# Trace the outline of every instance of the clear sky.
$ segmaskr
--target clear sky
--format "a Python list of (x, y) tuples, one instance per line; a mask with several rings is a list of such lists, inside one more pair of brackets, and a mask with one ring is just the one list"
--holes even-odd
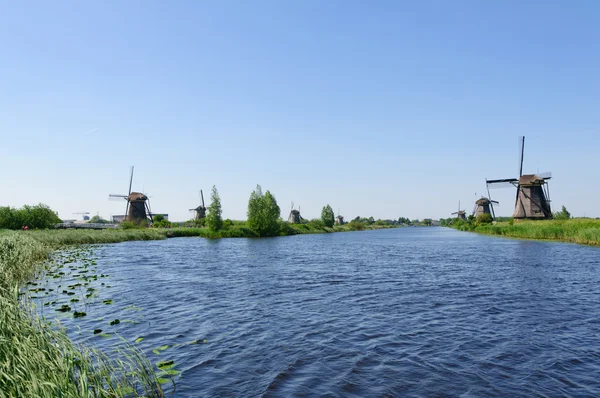
[[(319, 217), (322, 206), (328, 203), (348, 219), (356, 216), (430, 218), (448, 217), (459, 203), (470, 212), (477, 194), (485, 193), (485, 178), (509, 178), (518, 175), (518, 136), (526, 135), (525, 172), (552, 171), (551, 197), (554, 208), (565, 205), (574, 215), (600, 217), (598, 163), (600, 155), (600, 2), (596, 1), (299, 1), (57, 1), (1, 2), (0, 24), (0, 205), (49, 204), (63, 218), (78, 218), (71, 213), (83, 210), (106, 217), (124, 212), (124, 203), (108, 201), (108, 193), (127, 193), (129, 165), (136, 165), (133, 188), (151, 195), (152, 211), (169, 213), (172, 220), (189, 219), (189, 209), (198, 205), (198, 189), (219, 188), (225, 218), (245, 219), (248, 196), (258, 183), (275, 195), (286, 218), (293, 200), (306, 218)], [(499, 215), (512, 215), (514, 190), (493, 190), (492, 197), (501, 201)]]

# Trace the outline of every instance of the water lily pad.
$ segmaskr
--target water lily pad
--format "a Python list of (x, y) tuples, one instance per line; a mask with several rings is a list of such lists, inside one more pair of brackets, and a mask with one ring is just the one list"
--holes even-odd
[(103, 304), (108, 305), (113, 304), (113, 300), (109, 299), (110, 300), (103, 300)]
[(102, 333), (102, 329), (94, 329), (93, 334), (98, 334)]
[(67, 312), (71, 310), (71, 307), (65, 304), (63, 305), (59, 308), (56, 309), (56, 311), (63, 312)]
[(79, 318), (83, 317), (87, 315), (85, 312), (80, 312), (76, 311), (73, 313), (73, 317), (75, 318)]
[(160, 361), (156, 363), (157, 367), (160, 369), (166, 369), (170, 368), (174, 366), (174, 361), (172, 360), (169, 360), (165, 361)]
[(138, 343), (139, 343), (145, 339), (143, 337), (139, 337), (133, 342)]
[(109, 325), (115, 325), (120, 324), (120, 320), (119, 319), (115, 319), (109, 323), (111, 324)]

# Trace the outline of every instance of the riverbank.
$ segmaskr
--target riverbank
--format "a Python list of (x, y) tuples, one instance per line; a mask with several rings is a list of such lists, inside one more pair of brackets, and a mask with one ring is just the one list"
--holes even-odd
[(163, 394), (152, 366), (140, 352), (131, 347), (122, 351), (118, 360), (112, 360), (102, 353), (92, 348), (77, 346), (70, 341), (65, 333), (37, 316), (27, 302), (20, 299), (20, 292), (25, 284), (43, 272), (46, 260), (53, 251), (71, 245), (87, 243), (112, 243), (129, 240), (164, 239), (164, 234), (146, 230), (134, 231), (49, 231), (0, 231), (0, 324), (0, 396), (17, 397), (116, 397), (133, 396), (162, 397)]
[[(217, 231), (212, 231), (206, 227), (193, 228), (183, 227), (164, 229), (156, 229), (152, 231), (159, 231), (169, 237), (189, 237), (218, 238), (258, 238), (259, 236), (256, 232), (242, 223), (229, 226)], [(291, 236), (301, 234), (313, 234), (367, 230), (373, 230), (389, 228), (393, 228), (397, 226), (370, 225), (359, 223), (350, 223), (342, 225), (334, 225), (333, 227), (317, 226), (309, 224), (297, 224), (281, 223), (278, 236)]]
[(510, 222), (501, 222), (494, 224), (488, 224), (476, 226), (466, 223), (461, 224), (454, 228), (465, 231), (470, 231), (490, 235), (496, 235), (508, 237), (524, 239), (547, 240), (558, 241), (581, 244), (600, 246), (600, 220), (584, 218), (580, 219), (556, 220), (525, 220)]

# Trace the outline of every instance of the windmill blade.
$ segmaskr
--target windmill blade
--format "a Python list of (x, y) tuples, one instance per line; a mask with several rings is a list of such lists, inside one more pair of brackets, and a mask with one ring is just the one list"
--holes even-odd
[(490, 202), (495, 204), (499, 205), (499, 202), (498, 201), (490, 200)]
[(458, 214), (460, 213), (458, 212), (455, 212), (451, 213), (451, 215)]
[(510, 179), (509, 179), (486, 180), (486, 184), (488, 191), (488, 196), (489, 194), (489, 189), (495, 189), (502, 188), (515, 187), (515, 184), (518, 184), (518, 179), (512, 178)]
[(545, 172), (537, 174), (536, 174), (537, 176), (546, 180), (552, 178), (552, 172)]
[(205, 207), (205, 204), (203, 196), (203, 192), (204, 191), (200, 190), (200, 194), (202, 203), (202, 206)]
[(519, 136), (519, 147), (520, 145), (519, 152), (520, 159), (519, 162), (519, 176), (520, 178), (523, 174), (523, 168), (524, 152), (524, 148), (525, 136), (521, 136), (520, 138)]
[(134, 170), (134, 166), (131, 166), (130, 171), (130, 181), (128, 195), (131, 194), (132, 184)]
[(127, 200), (128, 196), (127, 195), (109, 194), (109, 200), (114, 201), (123, 200), (123, 199)]

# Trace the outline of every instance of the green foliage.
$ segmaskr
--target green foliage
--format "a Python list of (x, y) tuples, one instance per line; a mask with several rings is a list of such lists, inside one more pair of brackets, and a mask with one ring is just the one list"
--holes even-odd
[(213, 186), (211, 196), (211, 203), (208, 208), (206, 219), (206, 224), (211, 231), (216, 231), (220, 230), (223, 226), (222, 211), (220, 199), (216, 186)]
[(167, 220), (164, 219), (164, 216), (163, 219), (161, 221), (155, 222), (152, 223), (152, 228), (170, 228), (172, 227), (172, 223)]
[(153, 217), (153, 222), (156, 223), (160, 222), (165, 220), (165, 218), (162, 214), (158, 214), (154, 216)]
[[(53, 250), (66, 244), (97, 243), (115, 240), (125, 240), (136, 235), (147, 235), (145, 231), (126, 232), (113, 230), (109, 231), (79, 230), (75, 231), (48, 230), (44, 231), (15, 232), (9, 231), (0, 232), (0, 350), (0, 396), (13, 397), (122, 397), (132, 390), (149, 397), (164, 397), (151, 366), (140, 352), (131, 347), (119, 350), (119, 358), (111, 360), (100, 351), (73, 344), (62, 330), (56, 328), (36, 315), (19, 297), (19, 289), (28, 281), (44, 270), (43, 262)], [(77, 312), (77, 317), (85, 314)]]
[(567, 211), (566, 207), (563, 205), (561, 211), (553, 213), (553, 218), (557, 220), (566, 220), (571, 218), (571, 214)]
[(141, 220), (139, 221), (133, 221), (135, 222), (129, 221), (124, 221), (120, 223), (120, 228), (125, 230), (134, 229), (143, 229), (147, 228), (147, 224), (146, 221)]
[(333, 210), (329, 204), (327, 204), (327, 205), (323, 207), (321, 214), (321, 219), (324, 225), (331, 228), (334, 225), (335, 221), (335, 216)]
[(400, 224), (410, 225), (411, 223), (410, 219), (403, 217), (399, 217), (398, 222)]
[(0, 229), (6, 229), (19, 230), (26, 226), (30, 229), (45, 229), (52, 228), (61, 221), (57, 214), (46, 205), (40, 203), (40, 204), (33, 206), (26, 205), (19, 209), (8, 207), (0, 207)]
[(105, 224), (111, 223), (109, 221), (104, 219), (98, 215), (94, 215), (88, 222), (88, 223)]
[(325, 227), (325, 225), (322, 219), (312, 219), (306, 224), (310, 227), (318, 229), (321, 229)]
[(365, 224), (357, 220), (352, 220), (351, 222), (347, 224), (350, 229), (354, 231), (361, 231), (365, 229)]
[(261, 186), (257, 184), (257, 188), (251, 193), (249, 201), (247, 214), (248, 218), (247, 224), (252, 229), (260, 236), (276, 236), (280, 234), (280, 226), (279, 222), (280, 216), (280, 209), (274, 196), (268, 191), (263, 194)]
[(481, 225), (490, 224), (493, 222), (493, 219), (491, 215), (489, 214), (483, 213), (476, 216), (476, 224), (477, 226)]
[(427, 219), (427, 218), (423, 220), (423, 225), (427, 226), (431, 226), (433, 222), (432, 223), (432, 219)]
[(234, 225), (233, 221), (229, 219), (225, 219), (227, 220), (224, 220), (223, 224), (223, 228), (227, 229), (228, 228), (229, 228)]

